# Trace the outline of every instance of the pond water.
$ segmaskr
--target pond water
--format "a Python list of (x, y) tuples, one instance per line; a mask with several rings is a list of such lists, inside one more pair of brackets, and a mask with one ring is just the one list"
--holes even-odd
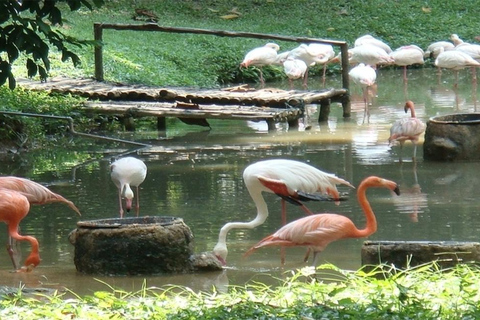
[[(412, 162), (413, 146), (408, 142), (403, 149), (403, 162), (399, 162), (399, 148), (388, 146), (389, 129), (394, 120), (405, 116), (403, 108), (406, 98), (416, 102), (417, 116), (426, 122), (432, 116), (458, 112), (476, 112), (476, 87), (471, 84), (469, 70), (461, 71), (458, 89), (453, 90), (454, 75), (445, 70), (440, 81), (432, 68), (409, 70), (408, 87), (404, 87), (401, 70), (380, 70), (368, 121), (364, 121), (364, 107), (360, 88), (352, 86), (352, 117), (348, 120), (343, 119), (340, 105), (334, 103), (328, 123), (316, 123), (317, 111), (311, 107), (311, 129), (290, 129), (282, 124), (273, 132), (266, 132), (266, 123), (251, 123), (243, 121), (210, 121), (212, 130), (184, 125), (160, 135), (155, 132), (124, 133), (119, 137), (151, 143), (153, 147), (136, 151), (124, 145), (119, 148), (102, 141), (102, 150), (95, 148), (73, 151), (85, 155), (85, 163), (67, 163), (52, 150), (45, 150), (36, 156), (45, 158), (51, 166), (30, 168), (23, 159), (25, 155), (14, 155), (0, 163), (0, 174), (24, 176), (46, 185), (74, 202), (83, 214), (79, 217), (65, 205), (59, 204), (32, 207), (30, 214), (21, 222), (21, 233), (38, 237), (43, 262), (30, 274), (11, 273), (11, 262), (5, 252), (0, 260), (0, 285), (54, 288), (67, 288), (79, 294), (89, 294), (97, 290), (109, 290), (107, 286), (127, 290), (140, 290), (145, 280), (147, 286), (182, 285), (198, 290), (224, 289), (227, 284), (242, 285), (252, 279), (268, 282), (271, 276), (282, 277), (284, 272), (307, 265), (302, 262), (305, 250), (287, 249), (287, 264), (281, 268), (278, 247), (262, 248), (247, 258), (241, 257), (249, 247), (280, 227), (280, 198), (270, 194), (264, 195), (271, 213), (266, 223), (252, 230), (236, 229), (228, 234), (228, 266), (224, 271), (183, 275), (116, 277), (84, 275), (76, 271), (73, 261), (74, 247), (68, 242), (68, 235), (75, 227), (77, 221), (118, 217), (117, 190), (109, 177), (109, 164), (117, 155), (130, 152), (147, 163), (148, 175), (141, 187), (141, 215), (181, 216), (195, 235), (195, 252), (211, 251), (217, 241), (219, 229), (226, 223), (233, 221), (250, 221), (257, 211), (242, 181), (242, 172), (245, 167), (258, 160), (270, 158), (286, 158), (300, 160), (346, 179), (356, 186), (367, 176), (376, 175), (397, 181), (402, 193), (399, 197), (384, 189), (372, 189), (367, 194), (378, 220), (378, 230), (369, 240), (436, 240), (477, 241), (480, 228), (480, 199), (477, 195), (480, 188), (480, 162), (442, 163), (423, 161), (421, 143), (418, 149), (416, 163)], [(364, 239), (349, 239), (332, 243), (321, 255), (320, 263), (332, 263), (343, 269), (360, 268), (360, 250)], [(342, 186), (339, 191), (348, 193), (350, 199), (337, 206), (332, 203), (307, 203), (313, 212), (332, 212), (349, 216), (360, 228), (364, 223), (363, 214), (356, 200), (355, 191)], [(303, 210), (288, 205), (288, 221), (302, 217)], [(0, 243), (7, 240), (6, 226), (0, 224)], [(331, 77), (326, 85), (339, 86), (340, 78)], [(22, 245), (23, 261), (30, 249), (29, 244)], [(314, 88), (319, 79), (310, 79), (310, 88)], [(83, 138), (73, 136), (72, 144)], [(276, 84), (286, 87), (287, 83)]]

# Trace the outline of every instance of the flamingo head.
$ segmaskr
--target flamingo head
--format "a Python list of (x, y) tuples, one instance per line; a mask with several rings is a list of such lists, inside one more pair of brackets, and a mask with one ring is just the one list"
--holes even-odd
[(37, 266), (38, 266), (41, 260), (38, 254), (39, 253), (31, 253), (27, 258), (25, 262), (25, 266), (24, 266), (18, 271), (21, 272), (30, 272)]
[(128, 184), (126, 184), (125, 187), (124, 195), (125, 199), (125, 208), (127, 212), (130, 212), (132, 205), (132, 199), (134, 198), (134, 194), (132, 190)]
[(214, 248), (213, 251), (214, 254), (223, 266), (227, 265), (226, 264), (226, 258), (228, 254), (228, 251), (225, 244), (218, 243)]
[(407, 101), (404, 107), (405, 114), (406, 113), (407, 113), (409, 109), (412, 109), (414, 105), (414, 103), (413, 102), (409, 100), (410, 101)]

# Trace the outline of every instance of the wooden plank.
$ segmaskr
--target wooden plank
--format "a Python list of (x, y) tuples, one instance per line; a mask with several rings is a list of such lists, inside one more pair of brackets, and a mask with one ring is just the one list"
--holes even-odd
[(127, 112), (136, 116), (174, 117), (185, 118), (208, 118), (225, 119), (248, 120), (264, 120), (271, 119), (277, 122), (290, 121), (296, 120), (303, 115), (303, 111), (299, 109), (285, 109), (262, 107), (207, 105), (198, 105), (198, 108), (182, 107), (182, 104), (174, 103), (135, 102), (126, 102), (122, 103), (116, 102), (89, 102), (83, 107), (86, 110), (104, 114), (123, 114)]

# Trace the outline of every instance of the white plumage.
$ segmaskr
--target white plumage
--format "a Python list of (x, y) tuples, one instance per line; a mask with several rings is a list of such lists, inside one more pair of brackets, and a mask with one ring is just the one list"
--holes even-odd
[(129, 212), (132, 205), (132, 199), (135, 197), (131, 187), (135, 187), (137, 196), (136, 205), (136, 214), (139, 215), (139, 186), (145, 179), (147, 172), (147, 168), (144, 162), (134, 157), (124, 157), (111, 164), (111, 178), (117, 187), (118, 191), (120, 211), (120, 217), (122, 218), (124, 212), (122, 202), (122, 197), (124, 197), (126, 202), (125, 207), (126, 211)]

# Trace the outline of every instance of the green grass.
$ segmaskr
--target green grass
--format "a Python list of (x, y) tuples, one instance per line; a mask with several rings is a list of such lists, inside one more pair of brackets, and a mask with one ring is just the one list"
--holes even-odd
[(143, 290), (132, 293), (119, 290), (107, 286), (107, 290), (95, 292), (92, 296), (66, 298), (61, 295), (28, 297), (19, 292), (8, 297), (0, 302), (0, 318), (41, 319), (167, 319), (171, 320), (184, 319), (323, 319), (411, 319), (434, 320), (478, 319), (480, 312), (478, 306), (480, 302), (480, 270), (474, 266), (461, 265), (449, 270), (441, 271), (436, 264), (429, 264), (405, 271), (400, 271), (384, 265), (368, 273), (361, 271), (345, 271), (330, 265), (322, 265), (317, 270), (317, 277), (324, 277), (323, 281), (316, 280), (312, 277), (311, 268), (305, 268), (289, 275), (286, 280), (279, 280), (280, 286), (272, 287), (256, 282), (249, 283), (244, 286), (230, 287), (228, 293), (218, 293), (195, 292), (185, 287), (148, 288), (145, 283)]

